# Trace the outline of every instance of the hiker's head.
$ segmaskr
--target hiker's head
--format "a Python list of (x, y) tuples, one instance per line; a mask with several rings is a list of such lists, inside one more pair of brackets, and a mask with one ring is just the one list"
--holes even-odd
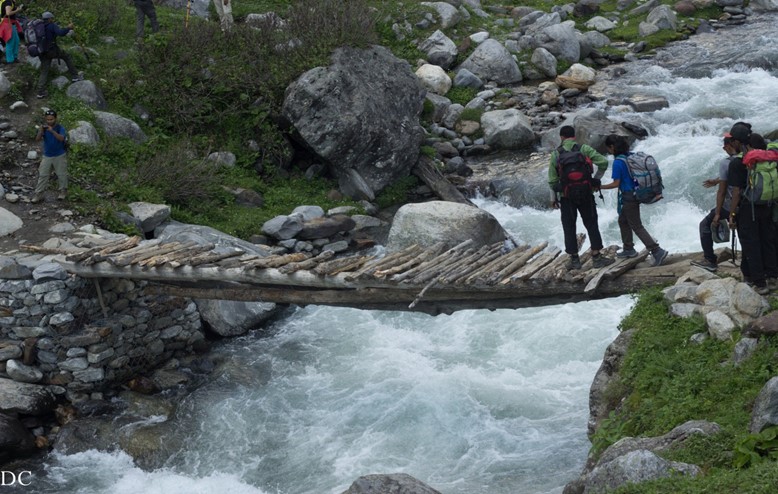
[(736, 122), (732, 127), (729, 132), (734, 140), (738, 142), (743, 145), (748, 145), (751, 134), (751, 125), (747, 123), (743, 122)]
[(54, 17), (54, 16), (51, 12), (47, 11), (42, 14), (42, 19), (47, 22), (49, 22), (53, 21)]
[(732, 137), (730, 133), (725, 133), (723, 139), (723, 148), (728, 155), (732, 156), (737, 153), (733, 144), (734, 139)]
[(611, 134), (606, 137), (605, 144), (609, 151), (609, 153), (615, 156), (618, 155), (627, 154), (629, 151), (629, 143), (625, 136), (613, 134)]
[(47, 125), (54, 125), (56, 122), (57, 117), (57, 113), (55, 110), (49, 109), (44, 112), (44, 118)]
[(575, 136), (575, 130), (573, 126), (566, 125), (561, 127), (560, 130), (559, 134), (562, 139), (574, 138)]
[(752, 133), (749, 139), (748, 145), (749, 149), (759, 149), (763, 150), (767, 149), (767, 143), (762, 135), (756, 133)]

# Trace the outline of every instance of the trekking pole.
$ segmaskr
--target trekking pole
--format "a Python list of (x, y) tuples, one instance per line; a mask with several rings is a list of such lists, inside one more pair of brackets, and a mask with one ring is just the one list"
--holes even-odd
[(736, 230), (733, 229), (731, 232), (731, 248), (733, 257), (732, 261), (734, 266), (738, 267), (737, 266), (736, 260), (737, 260), (736, 237)]
[(73, 38), (76, 43), (80, 48), (86, 59), (87, 63), (91, 65), (91, 60), (90, 58), (87, 50), (80, 35), (75, 30), (71, 31), (74, 33)]
[(185, 20), (185, 28), (188, 28), (188, 22), (190, 17), (191, 7), (191, 0), (188, 0), (187, 3), (186, 13)]

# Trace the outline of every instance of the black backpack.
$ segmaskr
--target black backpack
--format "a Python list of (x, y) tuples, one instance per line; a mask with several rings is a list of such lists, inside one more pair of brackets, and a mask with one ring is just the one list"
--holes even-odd
[(593, 167), (591, 159), (582, 153), (580, 145), (576, 143), (568, 152), (562, 145), (557, 148), (557, 171), (560, 182), (557, 191), (562, 192), (564, 196), (570, 200), (575, 204), (581, 204), (590, 198), (593, 192)]
[(24, 27), (24, 33), (26, 41), (28, 53), (30, 57), (37, 57), (44, 53), (49, 49), (48, 44), (46, 41), (46, 22), (42, 19), (35, 19), (27, 22)]

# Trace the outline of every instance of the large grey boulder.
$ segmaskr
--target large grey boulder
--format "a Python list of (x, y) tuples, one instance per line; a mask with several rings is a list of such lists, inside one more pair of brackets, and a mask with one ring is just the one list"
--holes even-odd
[(134, 218), (139, 219), (142, 232), (151, 232), (160, 225), (170, 218), (171, 210), (168, 205), (142, 202), (133, 202), (128, 204)]
[(28, 279), (32, 277), (32, 272), (30, 268), (18, 263), (15, 258), (7, 256), (0, 256), (0, 279)]
[(35, 384), (20, 383), (9, 379), (0, 378), (0, 413), (18, 413), (28, 415), (42, 415), (51, 411), (55, 402), (55, 396), (47, 387)]
[(10, 91), (12, 86), (10, 81), (4, 72), (0, 74), (0, 97), (4, 97), (8, 95)]
[(401, 473), (393, 474), (376, 474), (363, 476), (354, 481), (348, 489), (341, 494), (441, 494), (440, 492), (430, 487), (422, 482), (407, 474)]
[(90, 122), (82, 121), (78, 121), (76, 127), (68, 131), (69, 140), (71, 144), (81, 144), (91, 146), (96, 146), (99, 142), (99, 135), (96, 129)]
[(476, 75), (481, 79), (490, 81), (500, 84), (512, 84), (522, 81), (522, 74), (516, 62), (510, 53), (499, 41), (492, 39), (487, 39), (475, 49), (473, 53), (460, 65), (459, 69), (465, 69)]
[(66, 91), (67, 96), (81, 101), (86, 104), (86, 105), (99, 110), (105, 110), (108, 106), (104, 96), (100, 89), (91, 81), (87, 80), (83, 80), (72, 83)]
[(444, 29), (454, 26), (459, 22), (461, 18), (460, 11), (450, 3), (444, 2), (421, 2), (421, 5), (434, 9), (440, 19), (440, 26)]
[(211, 0), (160, 0), (159, 4), (162, 5), (173, 8), (182, 9), (190, 8), (190, 14), (196, 16), (205, 18), (209, 18), (209, 4), (211, 4)]
[(620, 333), (606, 349), (603, 359), (590, 387), (589, 400), (589, 417), (587, 427), (587, 433), (590, 441), (603, 420), (607, 418), (612, 410), (608, 394), (608, 389), (612, 382), (618, 381), (621, 367), (635, 332), (634, 328)]
[(580, 44), (575, 29), (575, 25), (574, 21), (566, 21), (559, 24), (555, 24), (547, 27), (540, 31), (536, 36), (538, 43), (559, 59), (574, 63), (580, 61)]
[(268, 251), (266, 247), (248, 242), (210, 227), (198, 225), (187, 224), (174, 221), (169, 221), (157, 227), (154, 231), (154, 237), (162, 241), (176, 241), (180, 242), (193, 241), (199, 244), (205, 244), (210, 243), (214, 245), (214, 250), (221, 252), (229, 250), (238, 249), (246, 253), (263, 257), (268, 255)]
[(484, 113), (481, 117), (481, 123), (483, 130), (485, 142), (489, 145), (496, 149), (510, 150), (526, 148), (534, 144), (535, 135), (532, 129), (530, 120), (517, 109), (509, 109), (505, 110), (495, 110)]
[(109, 137), (123, 137), (128, 138), (137, 144), (141, 144), (148, 139), (146, 135), (134, 121), (115, 114), (101, 111), (95, 111), (96, 123)]
[(748, 5), (752, 9), (756, 11), (778, 11), (778, 0), (751, 0)]
[(23, 221), (17, 216), (8, 210), (4, 208), (0, 208), (0, 236), (7, 235), (16, 231), (23, 227)]
[(443, 241), (449, 248), (471, 238), (474, 242), (472, 247), (476, 248), (505, 240), (506, 234), (497, 220), (489, 213), (478, 208), (458, 203), (442, 201), (432, 201), (424, 203), (405, 204), (395, 214), (386, 245), (388, 251), (397, 251), (414, 244), (427, 247)]
[(667, 461), (648, 450), (637, 450), (629, 453), (594, 469), (589, 475), (584, 490), (584, 494), (605, 494), (623, 485), (630, 483), (636, 483), (670, 477), (676, 475), (698, 476), (703, 472), (699, 467), (684, 463)]
[(766, 383), (760, 391), (754, 403), (749, 429), (751, 433), (758, 433), (768, 426), (778, 425), (778, 377), (773, 377)]
[(295, 138), (329, 165), (338, 179), (341, 191), (347, 195), (361, 199), (373, 200), (377, 192), (408, 174), (417, 161), (423, 132), (418, 120), (423, 107), (425, 91), (408, 63), (397, 58), (386, 48), (374, 46), (366, 49), (340, 48), (334, 52), (330, 66), (315, 68), (305, 73), (287, 88), (282, 110), (283, 115), (296, 130)]
[(276, 311), (276, 304), (272, 303), (196, 299), (195, 301), (202, 319), (210, 329), (221, 336), (235, 336), (242, 335), (253, 329), (259, 328), (262, 324), (274, 315)]
[(454, 62), (458, 53), (456, 46), (452, 40), (439, 30), (437, 30), (419, 45), (419, 49), (427, 54), (427, 61), (431, 64), (437, 65), (447, 70)]

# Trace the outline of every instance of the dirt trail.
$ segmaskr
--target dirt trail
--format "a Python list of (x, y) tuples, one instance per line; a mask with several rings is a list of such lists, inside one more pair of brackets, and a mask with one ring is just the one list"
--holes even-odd
[[(15, 102), (7, 100), (7, 107), (0, 109), (0, 181), (5, 191), (5, 197), (0, 198), (0, 207), (12, 213), (23, 221), (23, 226), (11, 234), (0, 236), (0, 254), (15, 250), (23, 243), (39, 245), (51, 238), (62, 234), (50, 232), (53, 226), (61, 223), (70, 222), (77, 228), (85, 224), (93, 223), (94, 218), (80, 216), (69, 201), (56, 201), (56, 179), (53, 175), (43, 203), (35, 204), (30, 202), (37, 180), (39, 163), (42, 152), (41, 143), (35, 141), (32, 127), (42, 121), (44, 110), (48, 108), (47, 99), (36, 99), (34, 90), (28, 90), (23, 101), (28, 107), (11, 111), (11, 107)], [(0, 68), (13, 83), (17, 78), (18, 65), (26, 62), (21, 61), (16, 64), (1, 64)], [(33, 159), (27, 155), (34, 150), (36, 155)], [(14, 195), (18, 196), (15, 202), (8, 202)], [(20, 53), (22, 60), (25, 56)]]

